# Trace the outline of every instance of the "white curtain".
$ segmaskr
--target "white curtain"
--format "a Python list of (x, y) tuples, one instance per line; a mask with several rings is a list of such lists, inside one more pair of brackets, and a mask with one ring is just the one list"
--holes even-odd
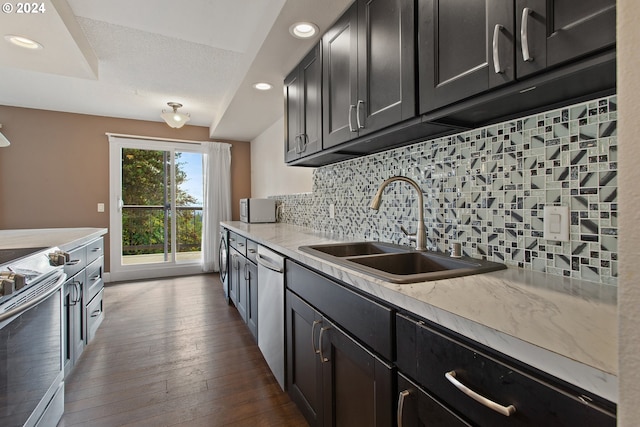
[(231, 220), (231, 175), (230, 171), (231, 161), (231, 144), (208, 142), (203, 142), (203, 167), (204, 183), (202, 252), (203, 256), (203, 272), (219, 271), (219, 221)]

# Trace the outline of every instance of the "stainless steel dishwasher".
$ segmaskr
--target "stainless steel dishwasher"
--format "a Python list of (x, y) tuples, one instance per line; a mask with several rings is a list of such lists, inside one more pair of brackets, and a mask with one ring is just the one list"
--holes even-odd
[(284, 257), (262, 246), (258, 246), (257, 262), (258, 266), (258, 345), (266, 361), (280, 386), (284, 391), (285, 369), (284, 363), (285, 359), (284, 290)]

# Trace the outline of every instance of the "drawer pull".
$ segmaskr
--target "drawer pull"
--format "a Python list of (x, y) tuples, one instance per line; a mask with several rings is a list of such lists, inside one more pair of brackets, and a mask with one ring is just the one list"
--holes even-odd
[(100, 252), (102, 249), (99, 247), (95, 247), (97, 248), (93, 248), (92, 251), (92, 252), (96, 253), (94, 252)]
[(500, 61), (499, 37), (501, 32), (504, 28), (501, 24), (496, 24), (494, 28), (493, 39), (492, 44), (493, 54), (493, 58), (494, 70), (496, 74), (500, 74), (504, 72), (501, 66)]
[(329, 362), (329, 358), (325, 357), (322, 350), (323, 346), (323, 335), (325, 331), (331, 329), (330, 327), (324, 327), (320, 329), (319, 342), (319, 348), (321, 361), (322, 363)]
[(314, 320), (312, 325), (311, 334), (312, 347), (314, 351), (315, 354), (319, 354), (320, 352), (320, 350), (316, 348), (315, 341), (315, 335), (314, 333), (316, 326), (317, 325), (322, 323), (322, 321), (316, 320)]
[(526, 7), (523, 10), (521, 24), (521, 45), (523, 60), (526, 62), (530, 62), (534, 59), (531, 55), (529, 50), (529, 46), (528, 37), (529, 36), (528, 29), (528, 25), (529, 15), (533, 13), (530, 8)]
[(91, 315), (92, 319), (94, 317), (97, 317), (102, 313), (100, 309), (96, 309), (98, 310), (93, 311)]
[(460, 382), (455, 378), (456, 374), (455, 371), (451, 371), (444, 374), (446, 378), (450, 382), (457, 388), (468, 396), (485, 406), (503, 415), (508, 417), (516, 412), (516, 408), (512, 405), (507, 406), (503, 406), (490, 400), (470, 389)]
[(79, 262), (80, 264), (80, 259), (75, 259), (77, 260), (72, 260), (68, 262), (65, 263), (66, 266), (73, 266), (78, 264)]
[(399, 393), (398, 405), (397, 412), (397, 426), (399, 427), (403, 427), (403, 423), (404, 409), (405, 400), (410, 394), (409, 390), (404, 390)]

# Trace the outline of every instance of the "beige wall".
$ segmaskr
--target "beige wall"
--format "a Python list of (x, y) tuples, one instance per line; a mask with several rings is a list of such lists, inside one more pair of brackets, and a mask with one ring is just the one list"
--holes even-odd
[(637, 262), (640, 258), (640, 187), (640, 145), (637, 140), (640, 135), (640, 52), (640, 6), (637, 0), (617, 0), (618, 24), (618, 86), (619, 120), (618, 130), (619, 151), (620, 231), (619, 242), (620, 272), (618, 294), (619, 334), (619, 393), (618, 426), (637, 426), (640, 419), (640, 273)]
[[(0, 106), (0, 122), (3, 126), (1, 131), (11, 142), (10, 147), (0, 148), (0, 229), (76, 227), (109, 227), (109, 147), (106, 132), (192, 140), (209, 140), (209, 128), (188, 125), (180, 129), (173, 129), (162, 123)], [(238, 198), (250, 196), (250, 144), (245, 142), (224, 141), (232, 143), (232, 199), (234, 220), (239, 217)], [(97, 213), (97, 203), (105, 203), (105, 213)], [(108, 257), (109, 251), (107, 237), (105, 252)], [(109, 271), (108, 258), (105, 263), (105, 270)]]
[(302, 193), (312, 191), (312, 176), (313, 168), (293, 167), (287, 166), (284, 162), (284, 119), (283, 117), (251, 142), (251, 187), (252, 197), (265, 197), (275, 195)]

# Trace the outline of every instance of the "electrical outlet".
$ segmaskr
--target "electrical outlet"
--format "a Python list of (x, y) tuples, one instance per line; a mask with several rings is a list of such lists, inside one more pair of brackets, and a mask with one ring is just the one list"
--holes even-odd
[(105, 210), (105, 204), (103, 203), (98, 203), (97, 206), (97, 211), (100, 212), (104, 212)]
[(335, 217), (335, 206), (332, 202), (329, 206), (329, 215), (330, 219), (334, 219)]

